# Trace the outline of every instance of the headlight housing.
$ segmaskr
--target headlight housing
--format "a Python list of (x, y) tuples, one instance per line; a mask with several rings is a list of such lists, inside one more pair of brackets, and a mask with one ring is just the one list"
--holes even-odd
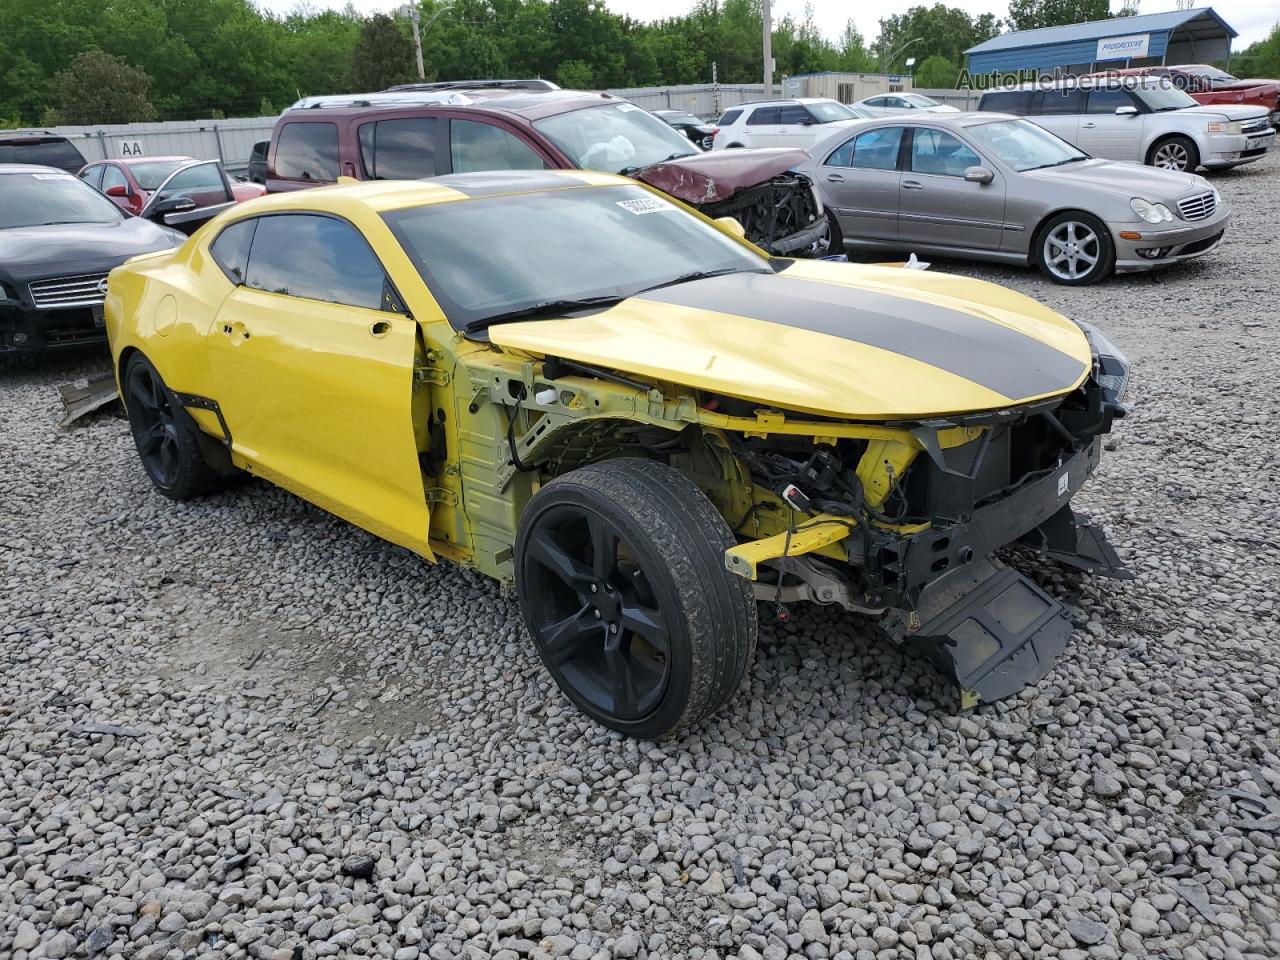
[(1207, 125), (1207, 131), (1210, 133), (1217, 133), (1229, 135), (1242, 135), (1242, 121), (1210, 121)]
[(1074, 320), (1084, 333), (1093, 353), (1095, 368), (1095, 377), (1101, 389), (1104, 400), (1117, 407), (1121, 407), (1129, 376), (1130, 364), (1126, 356), (1096, 327), (1084, 321)]
[(1162, 203), (1155, 203), (1139, 198), (1133, 198), (1130, 202), (1131, 209), (1143, 220), (1152, 224), (1157, 224), (1174, 220), (1174, 216), (1167, 206)]

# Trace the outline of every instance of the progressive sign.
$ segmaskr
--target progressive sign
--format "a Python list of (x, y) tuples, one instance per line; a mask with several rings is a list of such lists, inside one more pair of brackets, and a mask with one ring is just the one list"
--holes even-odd
[(1099, 39), (1097, 43), (1095, 61), (1122, 60), (1148, 57), (1150, 34), (1137, 34)]

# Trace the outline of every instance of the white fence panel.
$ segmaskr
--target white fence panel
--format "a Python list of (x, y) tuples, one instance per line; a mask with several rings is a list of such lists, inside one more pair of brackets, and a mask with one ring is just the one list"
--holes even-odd
[(182, 155), (204, 160), (220, 158), (229, 169), (235, 170), (246, 166), (253, 143), (269, 138), (276, 118), (268, 117), (176, 121), (106, 125), (56, 126), (52, 131), (68, 137), (89, 161), (128, 156)]

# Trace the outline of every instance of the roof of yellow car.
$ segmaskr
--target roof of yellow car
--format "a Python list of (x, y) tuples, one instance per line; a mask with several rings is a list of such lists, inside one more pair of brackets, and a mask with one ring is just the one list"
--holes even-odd
[(519, 194), (580, 187), (636, 183), (624, 177), (587, 171), (533, 170), (513, 170), (449, 175), (425, 180), (386, 180), (341, 182), (317, 188), (274, 194), (249, 202), (244, 209), (256, 212), (293, 210), (338, 209), (350, 203), (360, 204), (379, 212), (429, 204), (505, 194)]

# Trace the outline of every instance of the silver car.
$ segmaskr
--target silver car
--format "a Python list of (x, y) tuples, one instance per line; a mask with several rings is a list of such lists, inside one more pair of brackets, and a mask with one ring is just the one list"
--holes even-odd
[(954, 113), (959, 112), (956, 107), (944, 104), (922, 94), (914, 93), (896, 93), (865, 98), (850, 105), (852, 109), (860, 109), (865, 115), (880, 116), (927, 113)]
[(1026, 119), (1004, 114), (972, 113), (863, 121), (846, 127), (809, 150), (810, 159), (797, 168), (816, 183), (830, 224), (832, 254), (848, 249), (893, 250), (1039, 266), (1055, 282), (1078, 285), (1098, 282), (1112, 273), (1148, 269), (1206, 254), (1219, 246), (1231, 213), (1216, 189), (1201, 176), (1094, 158)]

